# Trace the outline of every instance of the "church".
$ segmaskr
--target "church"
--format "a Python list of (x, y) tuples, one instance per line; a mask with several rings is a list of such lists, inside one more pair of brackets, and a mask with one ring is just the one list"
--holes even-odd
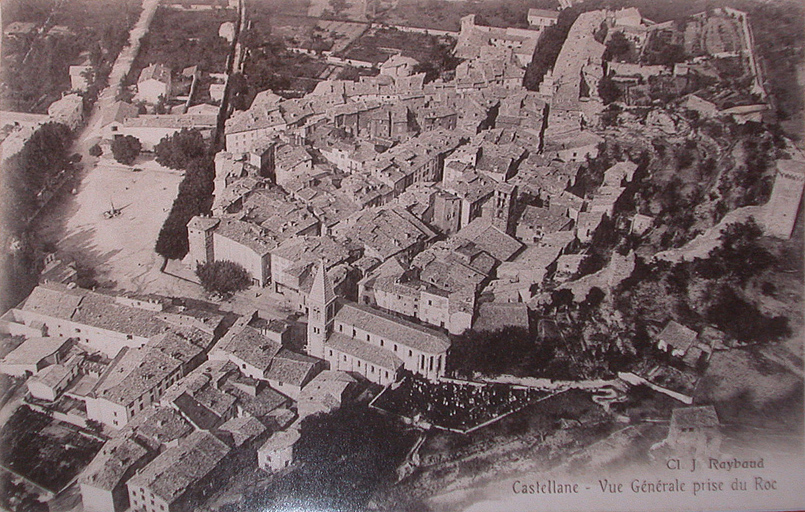
[(369, 380), (382, 385), (393, 383), (402, 368), (430, 379), (435, 379), (444, 375), (447, 353), (451, 342), (445, 334), (387, 314), (369, 307), (337, 298), (323, 264), (319, 264), (307, 301), (308, 315), (306, 352), (310, 355), (328, 361), (330, 369), (361, 374)]

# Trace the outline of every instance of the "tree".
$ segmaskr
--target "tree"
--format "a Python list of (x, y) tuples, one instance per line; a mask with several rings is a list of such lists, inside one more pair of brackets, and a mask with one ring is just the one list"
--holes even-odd
[(614, 81), (611, 76), (607, 75), (600, 80), (598, 84), (598, 94), (605, 105), (609, 105), (611, 103), (620, 99), (622, 95), (622, 93), (620, 89)]
[(130, 165), (134, 163), (142, 148), (140, 141), (137, 138), (130, 135), (125, 136), (114, 139), (111, 146), (113, 155), (116, 161), (125, 165)]
[(100, 157), (103, 153), (103, 151), (99, 144), (94, 144), (89, 150), (89, 154), (92, 156), (96, 157)]
[(196, 274), (199, 278), (204, 289), (208, 292), (212, 292), (227, 296), (239, 291), (245, 290), (251, 285), (252, 281), (251, 275), (244, 267), (237, 263), (225, 260), (220, 260), (200, 264), (196, 270)]
[(206, 151), (206, 146), (201, 132), (197, 129), (190, 129), (184, 128), (180, 131), (165, 137), (154, 147), (157, 162), (162, 165), (174, 169), (186, 169), (191, 160), (198, 158), (203, 157)]
[(602, 58), (607, 61), (614, 60), (622, 60), (629, 56), (631, 52), (631, 44), (626, 38), (623, 33), (619, 31), (612, 34), (612, 35), (606, 45), (606, 49)]

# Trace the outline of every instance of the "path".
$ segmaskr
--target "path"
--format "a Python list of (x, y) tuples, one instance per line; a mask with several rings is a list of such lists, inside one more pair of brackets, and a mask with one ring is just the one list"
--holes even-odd
[(109, 84), (100, 94), (89, 120), (77, 139), (76, 150), (81, 149), (83, 154), (87, 151), (92, 138), (98, 136), (104, 111), (112, 106), (121, 89), (123, 80), (130, 70), (134, 60), (139, 52), (141, 39), (147, 32), (159, 4), (159, 0), (143, 0), (142, 11), (139, 19), (130, 31), (128, 44), (122, 49), (113, 66), (108, 79)]

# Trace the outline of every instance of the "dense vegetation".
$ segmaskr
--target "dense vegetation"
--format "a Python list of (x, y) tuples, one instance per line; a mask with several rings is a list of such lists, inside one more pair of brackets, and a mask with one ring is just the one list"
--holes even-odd
[(218, 35), (219, 26), (226, 21), (234, 21), (234, 11), (226, 9), (197, 12), (180, 11), (166, 7), (159, 7), (148, 32), (141, 42), (141, 47), (125, 83), (135, 83), (141, 70), (151, 63), (160, 63), (168, 67), (175, 73), (180, 73), (184, 68), (196, 65), (205, 72), (224, 72), (227, 58), (230, 52), (230, 44)]
[(204, 141), (203, 136), (198, 129), (191, 129), (183, 128), (182, 130), (164, 138), (154, 147), (155, 159), (159, 164), (172, 169), (185, 169), (192, 160), (203, 157), (206, 151), (206, 145)]
[(635, 331), (644, 330), (650, 321), (660, 325), (672, 318), (694, 328), (700, 328), (710, 324), (716, 325), (734, 339), (745, 342), (765, 342), (780, 339), (790, 334), (788, 323), (784, 317), (765, 314), (758, 306), (748, 299), (748, 285), (751, 280), (760, 279), (765, 271), (775, 269), (779, 259), (763, 246), (760, 230), (753, 220), (742, 223), (729, 225), (721, 234), (719, 246), (711, 250), (707, 258), (698, 258), (690, 262), (671, 263), (661, 260), (647, 264), (639, 262), (632, 276), (620, 284), (615, 294), (617, 307)]
[(37, 207), (37, 195), (68, 163), (72, 137), (70, 129), (65, 125), (51, 122), (42, 126), (33, 133), (20, 152), (10, 157), (4, 162), (2, 175), (0, 179), (0, 201), (5, 215), (2, 225), (13, 232), (19, 232), (25, 225)]
[(11, 416), (0, 432), (0, 461), (5, 466), (44, 487), (54, 491), (59, 490), (68, 483), (86, 466), (100, 449), (103, 443), (96, 439), (82, 435), (74, 427), (68, 426), (58, 429), (45, 429), (52, 421), (47, 415), (32, 410), (27, 406), (22, 406)]
[(396, 470), (413, 442), (414, 434), (402, 430), (402, 426), (393, 418), (359, 404), (346, 404), (341, 408), (329, 414), (318, 414), (305, 418), (301, 424), (301, 437), (294, 447), (294, 458), (298, 467), (289, 474), (278, 477), (265, 492), (255, 496), (250, 496), (245, 504), (249, 510), (272, 510), (293, 507), (322, 510), (365, 510), (372, 495), (380, 489), (389, 487), (396, 479)]
[(244, 290), (250, 286), (252, 282), (251, 276), (245, 268), (239, 264), (231, 261), (223, 260), (217, 260), (199, 265), (196, 270), (196, 274), (200, 280), (202, 285), (207, 292), (219, 294), (223, 296), (229, 296), (236, 292)]
[(70, 87), (69, 66), (83, 63), (82, 52), (88, 52), (89, 63), (95, 68), (89, 95), (92, 99), (104, 84), (116, 56), (128, 40), (128, 31), (138, 17), (141, 9), (141, 3), (137, 0), (123, 0), (115, 2), (99, 2), (95, 0), (9, 0), (3, 2), (3, 20), (5, 24), (15, 21), (31, 22), (41, 25), (48, 21), (45, 27), (49, 29), (56, 25), (66, 26), (71, 32), (54, 36), (38, 35), (18, 39), (6, 38), (3, 45), (2, 82), (5, 86), (0, 94), (5, 109), (29, 112), (45, 113), (48, 106)]
[(166, 259), (181, 259), (187, 254), (189, 247), (187, 229), (187, 223), (196, 215), (208, 213), (211, 207), (212, 195), (214, 188), (215, 167), (213, 158), (208, 155), (189, 161), (185, 175), (179, 186), (179, 192), (165, 221), (159, 233), (154, 250)]
[(111, 145), (112, 152), (115, 160), (124, 165), (132, 165), (140, 153), (142, 148), (141, 142), (135, 136), (127, 135), (122, 137), (118, 137), (114, 139)]

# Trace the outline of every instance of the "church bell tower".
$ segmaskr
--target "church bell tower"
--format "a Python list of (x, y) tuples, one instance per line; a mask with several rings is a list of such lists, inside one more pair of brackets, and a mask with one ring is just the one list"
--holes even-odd
[(336, 296), (333, 290), (332, 285), (326, 273), (323, 259), (318, 265), (310, 293), (307, 298), (308, 319), (307, 328), (307, 339), (306, 352), (310, 355), (324, 360), (324, 343), (331, 331), (334, 318)]

